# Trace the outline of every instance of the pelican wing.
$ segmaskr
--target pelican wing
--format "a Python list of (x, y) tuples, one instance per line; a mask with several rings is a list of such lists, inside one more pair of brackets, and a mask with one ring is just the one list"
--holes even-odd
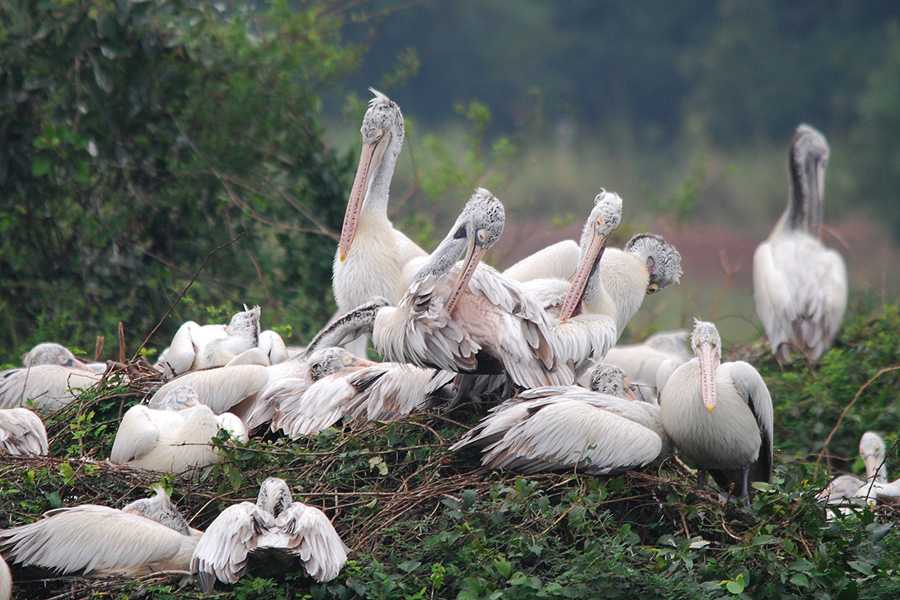
[(348, 411), (352, 418), (363, 418), (370, 421), (378, 420), (384, 421), (397, 419), (425, 406), (444, 391), (446, 386), (453, 381), (456, 375), (452, 372), (421, 368), (403, 364), (383, 363), (361, 369), (349, 377), (350, 384), (360, 393)]
[(563, 360), (570, 361), (576, 365), (584, 366), (586, 362), (592, 360), (601, 361), (616, 342), (618, 335), (615, 319), (606, 315), (599, 314), (583, 313), (556, 326), (555, 331), (559, 346), (559, 355)]
[(730, 377), (736, 390), (747, 403), (756, 420), (760, 430), (761, 442), (759, 456), (756, 462), (751, 467), (751, 479), (768, 481), (771, 476), (773, 460), (774, 416), (772, 401), (768, 388), (756, 369), (748, 363), (740, 361), (721, 364), (719, 369), (725, 369)]
[(848, 499), (853, 498), (859, 489), (863, 486), (865, 482), (855, 476), (849, 475), (841, 475), (833, 480), (822, 490), (816, 496), (817, 500), (829, 504), (839, 504)]
[(211, 592), (217, 579), (223, 583), (232, 584), (236, 583), (246, 568), (248, 554), (257, 548), (260, 538), (275, 523), (270, 515), (248, 501), (227, 508), (211, 523), (196, 546), (190, 561), (190, 569), (197, 577), (201, 588), (206, 594)]
[[(157, 446), (160, 434), (160, 429), (156, 417), (161, 412), (142, 405), (137, 405), (129, 409), (123, 417), (116, 435), (110, 455), (110, 461), (116, 464), (124, 464), (143, 456)], [(181, 420), (176, 411), (170, 411), (172, 416)]]
[(10, 408), (24, 405), (29, 401), (33, 402), (34, 408), (43, 412), (51, 412), (61, 408), (70, 402), (84, 389), (93, 386), (100, 380), (100, 376), (86, 370), (53, 365), (40, 365), (32, 367), (14, 369), (1, 373), (0, 378), (0, 408)]
[(655, 432), (635, 422), (620, 416), (589, 402), (572, 400), (549, 403), (542, 407), (531, 409), (532, 414), (523, 422), (513, 427), (497, 442), (486, 449), (482, 461), (486, 466), (528, 473), (577, 468), (596, 474), (608, 474), (644, 466), (657, 458), (662, 450), (662, 440)]
[(201, 329), (199, 325), (191, 320), (182, 324), (176, 332), (169, 347), (162, 352), (155, 366), (170, 377), (176, 376), (188, 372), (191, 368), (195, 359), (197, 348), (193, 339), (196, 333)]
[(47, 568), (62, 573), (85, 572), (133, 572), (148, 568), (187, 569), (191, 552), (197, 540), (196, 536), (187, 536), (149, 519), (104, 506), (83, 505), (47, 511), (43, 518), (31, 524), (0, 531), (0, 548), (8, 559), (18, 564)]
[(40, 418), (30, 410), (23, 408), (0, 410), (0, 450), (14, 456), (39, 456), (48, 454), (48, 442), (46, 430)]
[(328, 518), (321, 510), (295, 501), (277, 517), (275, 530), (281, 535), (261, 541), (261, 547), (264, 543), (273, 547), (287, 548), (291, 553), (299, 557), (309, 575), (318, 582), (329, 581), (337, 577), (346, 561), (349, 550), (343, 542)]
[[(275, 415), (272, 426), (273, 430), (281, 430), (293, 439), (306, 435), (313, 435), (333, 425), (345, 416), (358, 391), (353, 387), (347, 377), (353, 370), (343, 369), (320, 379), (311, 385), (302, 380), (288, 379), (277, 382), (268, 393), (276, 404)], [(296, 392), (305, 388), (298, 396)]]
[(578, 243), (573, 240), (564, 240), (546, 247), (526, 257), (503, 271), (503, 276), (512, 280), (523, 282), (539, 279), (553, 279), (566, 280), (571, 278), (576, 271), (581, 252)]
[(266, 354), (268, 358), (268, 363), (272, 365), (282, 363), (290, 358), (288, 350), (282, 337), (277, 333), (271, 330), (265, 330), (260, 333), (259, 338), (258, 345)]
[(250, 365), (269, 366), (270, 364), (268, 355), (262, 348), (251, 348), (236, 355), (225, 364), (226, 367), (241, 365)]
[(224, 367), (188, 373), (163, 385), (150, 399), (149, 406), (156, 407), (167, 394), (174, 388), (185, 385), (191, 387), (197, 394), (199, 403), (209, 406), (217, 414), (228, 412), (239, 403), (254, 396), (265, 387), (269, 379), (269, 367), (245, 364), (231, 367)]

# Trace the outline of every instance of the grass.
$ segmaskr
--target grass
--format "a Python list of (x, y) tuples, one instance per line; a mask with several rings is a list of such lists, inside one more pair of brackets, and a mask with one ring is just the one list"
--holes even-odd
[[(721, 502), (714, 491), (696, 491), (693, 477), (676, 463), (610, 478), (585, 477), (576, 472), (525, 477), (481, 470), (475, 457), (449, 454), (446, 447), (482, 415), (484, 409), (465, 405), (448, 414), (425, 414), (394, 424), (373, 423), (357, 430), (330, 430), (300, 443), (270, 436), (243, 445), (220, 439), (226, 462), (187, 482), (165, 481), (194, 527), (204, 528), (227, 504), (254, 498), (259, 481), (272, 474), (286, 478), (300, 499), (326, 510), (353, 554), (339, 578), (327, 584), (312, 584), (299, 570), (270, 578), (247, 576), (231, 590), (222, 589), (217, 598), (411, 599), (448, 598), (692, 598), (895, 598), (900, 591), (900, 535), (890, 527), (900, 516), (897, 507), (862, 508), (854, 514), (829, 522), (811, 497), (835, 471), (862, 471), (854, 456), (859, 435), (868, 428), (883, 431), (891, 449), (889, 460), (898, 460), (895, 397), (900, 371), (883, 371), (897, 365), (900, 306), (892, 305), (850, 318), (840, 339), (815, 371), (799, 365), (781, 371), (760, 342), (731, 349), (731, 353), (756, 363), (769, 385), (776, 405), (776, 473), (772, 484), (757, 484), (752, 508)], [(53, 459), (0, 459), (0, 517), (4, 526), (29, 522), (49, 508), (87, 502), (118, 506), (145, 495), (159, 475), (105, 464), (120, 411), (139, 401), (146, 382), (131, 386), (113, 375), (102, 386), (84, 393), (75, 408), (48, 421)], [(199, 598), (194, 584), (170, 575), (135, 581), (70, 578), (19, 582), (15, 597)], [(822, 443), (838, 423), (827, 449)], [(855, 395), (858, 401), (841, 416)]]

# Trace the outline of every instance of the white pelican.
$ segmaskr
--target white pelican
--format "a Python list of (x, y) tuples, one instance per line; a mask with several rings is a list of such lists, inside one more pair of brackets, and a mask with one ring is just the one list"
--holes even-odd
[(59, 410), (76, 398), (84, 389), (94, 386), (102, 377), (86, 369), (49, 364), (11, 369), (0, 373), (0, 408), (9, 408), (27, 405), (42, 413), (49, 413)]
[(233, 438), (245, 443), (248, 439), (247, 429), (239, 418), (230, 413), (216, 414), (207, 406), (198, 403), (196, 394), (191, 388), (183, 387), (167, 395), (165, 408), (155, 409), (142, 405), (133, 406), (124, 415), (116, 435), (110, 457), (110, 462), (150, 470), (179, 474), (221, 462), (223, 458), (210, 442), (222, 428)]
[(679, 331), (659, 333), (648, 337), (643, 343), (615, 346), (608, 351), (603, 361), (621, 367), (629, 379), (644, 386), (650, 386), (656, 394), (660, 392), (668, 378), (678, 366), (691, 359), (689, 347), (689, 332), (683, 330)]
[(451, 398), (450, 385), (455, 378), (454, 373), (395, 363), (377, 363), (360, 358), (341, 348), (323, 348), (309, 356), (311, 378), (290, 378), (279, 380), (263, 392), (259, 403), (271, 403), (275, 408), (271, 427), (273, 431), (281, 430), (293, 439), (306, 435), (313, 435), (334, 424), (343, 418), (364, 421), (387, 421), (399, 419), (433, 402)]
[(8, 566), (2, 556), (0, 556), (0, 600), (10, 600), (12, 591), (12, 578)]
[(48, 454), (48, 442), (46, 430), (42, 421), (35, 413), (25, 408), (14, 408), (10, 409), (0, 409), (0, 454), (8, 454), (14, 456), (40, 456)]
[(831, 504), (839, 504), (845, 500), (854, 498), (860, 490), (867, 488), (872, 481), (883, 483), (887, 482), (887, 469), (885, 463), (886, 446), (884, 440), (875, 432), (865, 432), (859, 441), (859, 454), (863, 459), (866, 471), (866, 479), (862, 480), (856, 476), (847, 474), (839, 476), (833, 480), (822, 490), (817, 495), (817, 500)]
[(260, 338), (260, 307), (257, 306), (234, 314), (228, 325), (212, 324), (201, 326), (193, 321), (188, 321), (179, 327), (169, 347), (162, 352), (155, 366), (170, 378), (192, 370), (200, 370), (224, 365), (241, 353), (259, 346)]
[(669, 452), (670, 444), (660, 421), (659, 408), (650, 404), (603, 393), (609, 391), (626, 394), (621, 371), (602, 364), (593, 369), (592, 378), (598, 388), (589, 390), (576, 386), (548, 386), (528, 390), (498, 406), (462, 439), (450, 448), (455, 451), (470, 447), (483, 448), (482, 465), (527, 473), (577, 468), (581, 472), (602, 475), (643, 467)]
[(691, 345), (696, 357), (678, 367), (663, 388), (660, 401), (663, 426), (682, 456), (699, 467), (699, 486), (705, 484), (705, 471), (709, 470), (718, 483), (726, 490), (731, 483), (738, 484), (738, 496), (748, 498), (750, 481), (768, 481), (771, 477), (773, 454), (773, 406), (767, 386), (755, 368), (743, 361), (721, 363), (721, 339), (714, 324), (697, 320), (691, 335)]
[(201, 532), (190, 527), (162, 488), (158, 488), (154, 497), (133, 502), (120, 510), (91, 504), (51, 510), (45, 513), (42, 519), (30, 524), (0, 531), (0, 547), (10, 562), (24, 566), (36, 566), (65, 574), (78, 572), (100, 576), (118, 575), (135, 576), (166, 570), (186, 571)]
[(503, 204), (487, 190), (479, 188), (475, 191), (446, 237), (419, 269), (412, 284), (397, 306), (390, 306), (386, 299), (376, 299), (336, 319), (325, 329), (333, 333), (343, 331), (347, 340), (371, 327), (375, 348), (386, 360), (463, 373), (483, 372), (494, 373), (505, 371), (515, 383), (524, 387), (573, 383), (574, 374), (569, 366), (557, 360), (559, 352), (550, 320), (536, 301), (525, 294), (517, 282), (506, 279), (489, 266), (480, 264), (481, 257), (501, 236), (505, 221)]
[(235, 584), (245, 572), (249, 555), (256, 551), (278, 552), (302, 564), (307, 574), (319, 583), (336, 578), (347, 559), (348, 549), (343, 543), (327, 516), (317, 508), (293, 501), (290, 489), (284, 480), (271, 477), (262, 482), (256, 503), (244, 502), (228, 507), (211, 523), (194, 551), (191, 561), (191, 572), (197, 576), (201, 588), (206, 594), (211, 592), (217, 580), (227, 584)]
[[(333, 265), (333, 290), (339, 313), (344, 313), (361, 305), (375, 297), (382, 297), (393, 303), (397, 303), (407, 288), (412, 273), (403, 274), (407, 263), (414, 258), (425, 256), (426, 252), (393, 226), (387, 215), (390, 185), (404, 138), (404, 121), (399, 106), (382, 93), (370, 88), (374, 96), (370, 102), (361, 126), (362, 146), (358, 167), (346, 208), (340, 239)], [(353, 346), (353, 352), (364, 356), (366, 340), (364, 335)]]
[(757, 313), (763, 324), (773, 352), (781, 363), (788, 360), (791, 348), (801, 353), (811, 362), (815, 362), (830, 347), (840, 328), (847, 302), (847, 276), (844, 261), (836, 251), (826, 248), (820, 240), (823, 216), (825, 173), (829, 152), (827, 141), (821, 133), (807, 125), (800, 125), (795, 132), (789, 154), (790, 195), (786, 209), (769, 236), (756, 250), (753, 263), (754, 295)]
[(581, 250), (578, 243), (573, 240), (565, 240), (546, 247), (526, 257), (503, 271), (503, 275), (511, 279), (522, 282), (538, 279), (570, 279), (575, 273), (581, 254)]
[(57, 365), (67, 367), (83, 369), (102, 374), (106, 368), (106, 364), (94, 362), (90, 363), (86, 363), (75, 357), (73, 353), (67, 348), (60, 344), (52, 342), (45, 342), (36, 345), (22, 357), (22, 363), (24, 367), (31, 367), (39, 365)]

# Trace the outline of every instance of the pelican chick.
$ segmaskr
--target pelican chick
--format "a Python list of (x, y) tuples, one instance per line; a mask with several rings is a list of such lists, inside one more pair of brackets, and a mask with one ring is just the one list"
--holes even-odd
[(33, 412), (25, 408), (14, 408), (10, 409), (0, 409), (0, 454), (6, 454), (14, 456), (43, 456), (48, 454), (48, 441), (45, 426), (39, 417)]
[(115, 438), (110, 457), (110, 462), (156, 471), (178, 474), (187, 473), (194, 469), (222, 462), (223, 458), (210, 442), (221, 429), (227, 430), (231, 437), (242, 442), (249, 441), (247, 429), (239, 418), (230, 413), (216, 414), (207, 406), (198, 403), (196, 393), (190, 387), (181, 387), (166, 396), (161, 404), (163, 408), (155, 409), (142, 405), (132, 406), (123, 417)]
[(663, 388), (660, 400), (662, 424), (681, 455), (699, 468), (699, 486), (703, 486), (707, 469), (725, 490), (733, 483), (738, 485), (738, 497), (749, 498), (749, 481), (770, 481), (773, 456), (773, 406), (767, 386), (755, 368), (743, 361), (721, 363), (721, 339), (714, 323), (696, 320), (691, 336), (691, 347), (696, 357), (678, 367)]
[(100, 576), (121, 575), (134, 577), (160, 571), (175, 570), (185, 571), (189, 568), (191, 556), (202, 533), (190, 527), (162, 488), (157, 488), (155, 497), (134, 501), (120, 510), (98, 505), (86, 505), (50, 510), (39, 520), (33, 523), (0, 531), (0, 548), (8, 560), (15, 564), (45, 568), (62, 574), (77, 573)]
[(317, 508), (293, 501), (290, 489), (284, 480), (270, 476), (261, 484), (256, 503), (244, 502), (228, 507), (211, 523), (194, 551), (190, 566), (204, 592), (210, 594), (217, 580), (227, 584), (235, 584), (246, 571), (249, 555), (257, 551), (277, 552), (301, 563), (308, 575), (318, 582), (329, 581), (337, 577), (346, 561), (348, 550), (325, 514)]

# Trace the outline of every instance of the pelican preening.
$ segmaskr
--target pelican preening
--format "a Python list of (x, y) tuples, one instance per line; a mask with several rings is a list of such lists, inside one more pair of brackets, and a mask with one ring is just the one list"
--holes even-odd
[(248, 441), (247, 429), (239, 418), (230, 413), (216, 414), (207, 406), (198, 403), (196, 393), (191, 387), (183, 386), (173, 390), (162, 399), (160, 408), (152, 408), (142, 405), (133, 406), (124, 415), (116, 435), (110, 457), (111, 463), (124, 464), (144, 469), (179, 474), (189, 473), (191, 470), (222, 462), (223, 458), (212, 445), (211, 441), (221, 429), (227, 430), (231, 437), (242, 442)]
[(720, 485), (726, 488), (733, 483), (738, 485), (738, 497), (749, 497), (749, 481), (768, 481), (771, 475), (773, 456), (773, 406), (767, 386), (755, 368), (743, 361), (721, 363), (721, 340), (715, 324), (697, 320), (691, 335), (691, 345), (696, 357), (678, 367), (666, 382), (660, 397), (662, 424), (681, 455), (700, 469), (699, 482), (703, 486), (705, 471), (709, 471)]
[(14, 456), (40, 456), (48, 454), (48, 442), (46, 430), (42, 421), (35, 413), (25, 408), (14, 408), (10, 409), (0, 409), (0, 454), (6, 454)]
[(193, 551), (201, 535), (200, 531), (190, 528), (165, 491), (159, 487), (154, 497), (133, 502), (120, 510), (91, 504), (47, 511), (41, 519), (33, 523), (0, 531), (0, 549), (11, 563), (48, 569), (62, 574), (75, 573), (103, 576), (116, 575), (136, 576), (166, 570), (188, 571)]
[(348, 550), (325, 514), (317, 508), (293, 501), (290, 489), (284, 480), (270, 477), (261, 484), (256, 503), (245, 502), (226, 508), (208, 527), (194, 550), (190, 565), (191, 572), (195, 574), (204, 593), (212, 592), (216, 580), (228, 584), (235, 584), (245, 572), (249, 555), (256, 551), (278, 552), (300, 563), (309, 576), (319, 582), (329, 581), (338, 575), (346, 561)]
[(604, 475), (642, 467), (669, 453), (670, 443), (660, 421), (659, 408), (650, 404), (604, 393), (611, 391), (625, 393), (622, 371), (601, 363), (591, 374), (597, 387), (590, 391), (576, 386), (547, 386), (526, 391), (502, 404), (450, 449), (458, 451), (469, 447), (482, 448), (482, 464), (489, 467), (530, 473), (576, 468), (579, 472)]
[(809, 125), (799, 125), (794, 135), (788, 159), (790, 193), (787, 207), (767, 240), (756, 249), (753, 262), (754, 295), (757, 313), (763, 324), (773, 352), (781, 363), (788, 360), (791, 348), (801, 353), (811, 362), (815, 362), (831, 345), (839, 330), (847, 304), (847, 274), (843, 259), (836, 251), (826, 248), (820, 240), (824, 209), (825, 173), (830, 151), (825, 137)]

